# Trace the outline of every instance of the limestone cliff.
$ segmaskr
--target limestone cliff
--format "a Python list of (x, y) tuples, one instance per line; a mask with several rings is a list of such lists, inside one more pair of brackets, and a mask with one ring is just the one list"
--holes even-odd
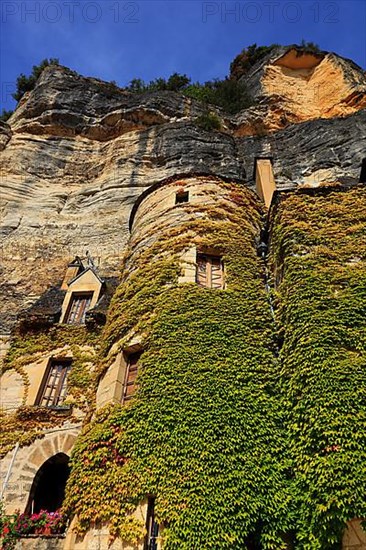
[(2, 242), (0, 288), (3, 298), (0, 305), (0, 334), (8, 333), (19, 311), (61, 279), (67, 261), (76, 254), (84, 256), (88, 250), (103, 275), (117, 275), (128, 234), (128, 220), (132, 205), (141, 192), (155, 182), (176, 174), (195, 174), (206, 173), (239, 179), (249, 186), (253, 186), (253, 168), (255, 156), (273, 156), (276, 181), (279, 188), (307, 184), (341, 182), (346, 183), (357, 180), (366, 144), (366, 74), (352, 62), (325, 51), (318, 55), (302, 54), (290, 47), (274, 50), (243, 76), (257, 103), (234, 117), (214, 108), (222, 122), (222, 131), (208, 132), (195, 125), (195, 119), (206, 110), (201, 103), (173, 92), (158, 92), (135, 95), (96, 79), (83, 77), (64, 67), (48, 67), (42, 74), (34, 90), (24, 96), (7, 124), (0, 123), (1, 219), (0, 232)]
[(293, 47), (288, 48), (274, 48), (246, 74), (240, 78), (247, 84), (253, 95), (260, 102), (257, 106), (238, 115), (236, 135), (246, 135), (258, 131), (275, 131), (291, 124), (322, 118), (332, 118), (350, 115), (366, 107), (366, 81), (365, 72), (351, 61), (328, 52), (312, 53)]

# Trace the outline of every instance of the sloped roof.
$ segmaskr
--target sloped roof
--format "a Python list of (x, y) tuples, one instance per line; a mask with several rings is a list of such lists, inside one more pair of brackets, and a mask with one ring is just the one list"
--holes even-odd
[[(25, 330), (37, 328), (46, 328), (54, 324), (59, 322), (63, 303), (66, 293), (66, 291), (56, 287), (52, 287), (44, 292), (36, 302), (27, 309), (19, 313), (18, 318), (18, 325), (21, 330)], [(100, 298), (94, 307), (87, 312), (86, 319), (86, 324), (91, 327), (105, 324), (109, 305), (112, 297), (119, 283), (118, 277), (106, 277), (103, 281), (97, 276), (102, 283), (102, 289)]]
[(98, 301), (93, 308), (88, 311), (86, 315), (86, 324), (90, 325), (95, 324), (105, 324), (106, 320), (107, 312), (112, 298), (119, 284), (119, 279), (116, 277), (106, 277), (103, 284), (101, 296)]
[(72, 279), (68, 282), (68, 286), (70, 286), (77, 280), (81, 278), (89, 271), (93, 272), (92, 273), (102, 285), (104, 281), (99, 276), (94, 269), (90, 266), (88, 266), (82, 271), (78, 274)]
[(21, 311), (18, 315), (18, 321), (21, 328), (48, 326), (59, 321), (63, 302), (66, 292), (57, 287), (52, 287), (44, 292), (36, 302), (26, 310)]

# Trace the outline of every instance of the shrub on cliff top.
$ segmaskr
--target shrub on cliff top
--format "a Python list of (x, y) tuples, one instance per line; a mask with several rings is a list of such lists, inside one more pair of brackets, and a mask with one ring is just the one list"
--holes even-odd
[(219, 130), (221, 127), (220, 119), (218, 117), (215, 113), (208, 111), (207, 111), (195, 119), (195, 124), (204, 130), (209, 131)]
[(203, 84), (196, 83), (186, 88), (183, 93), (187, 96), (215, 105), (221, 108), (229, 114), (234, 114), (242, 110), (251, 106), (253, 102), (249, 93), (245, 85), (229, 78), (225, 78), (224, 80), (216, 80), (207, 82)]
[(134, 93), (141, 93), (155, 91), (172, 91), (176, 92), (181, 91), (190, 84), (191, 80), (187, 75), (183, 75), (178, 73), (173, 73), (168, 79), (160, 78), (153, 80), (146, 84), (142, 79), (136, 78), (131, 81), (129, 85), (126, 89)]
[[(238, 55), (234, 59), (230, 66), (230, 78), (234, 80), (238, 80), (250, 70), (256, 63), (262, 59), (274, 49), (281, 45), (275, 43), (268, 46), (259, 46), (255, 43), (246, 48)], [(313, 42), (308, 42), (303, 39), (300, 44), (292, 44), (289, 48), (293, 47), (300, 51), (317, 54), (321, 51), (318, 45)]]
[(278, 44), (273, 44), (269, 46), (259, 46), (255, 43), (242, 50), (242, 52), (235, 57), (230, 66), (230, 75), (232, 79), (237, 80), (249, 71), (252, 66), (269, 53), (276, 47), (278, 47)]
[(12, 96), (16, 101), (20, 101), (24, 94), (25, 93), (32, 90), (35, 86), (37, 80), (45, 68), (51, 65), (59, 65), (59, 59), (53, 58), (48, 59), (46, 58), (41, 61), (38, 65), (33, 66), (31, 74), (27, 76), (22, 73), (18, 76), (16, 84), (17, 86), (16, 92)]
[(10, 117), (13, 113), (15, 111), (9, 110), (7, 110), (3, 109), (1, 114), (0, 116), (0, 120), (4, 122), (6, 122)]
[(228, 113), (233, 114), (252, 105), (252, 100), (245, 85), (229, 78), (208, 81), (203, 84), (198, 82), (192, 83), (190, 78), (185, 75), (174, 73), (168, 79), (160, 78), (154, 80), (146, 83), (141, 79), (133, 79), (125, 89), (131, 92), (139, 94), (141, 93), (159, 91), (173, 91), (183, 93), (185, 96), (194, 98), (206, 104), (218, 106)]

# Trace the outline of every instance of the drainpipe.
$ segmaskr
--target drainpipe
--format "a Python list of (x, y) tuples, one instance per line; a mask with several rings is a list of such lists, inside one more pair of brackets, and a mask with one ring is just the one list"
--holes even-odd
[(2, 498), (5, 492), (11, 473), (12, 468), (19, 448), (19, 442), (17, 442), (14, 448), (12, 458), (2, 487), (1, 494), (1, 498)]
[[(264, 279), (266, 295), (274, 325), (275, 330), (277, 333), (277, 328), (274, 307), (273, 301), (272, 299), (271, 288), (269, 283), (270, 275), (268, 267), (267, 254), (268, 256), (268, 233), (267, 229), (262, 229), (260, 236), (260, 241), (257, 247), (257, 252), (263, 263), (264, 269)], [(275, 346), (275, 354), (278, 358), (280, 351), (281, 344), (276, 337)]]

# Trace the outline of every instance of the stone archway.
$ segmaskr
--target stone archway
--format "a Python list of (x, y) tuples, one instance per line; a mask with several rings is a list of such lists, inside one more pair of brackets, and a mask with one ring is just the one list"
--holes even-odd
[(29, 446), (20, 448), (17, 453), (13, 464), (11, 466), (13, 452), (8, 453), (3, 462), (1, 467), (3, 472), (7, 472), (8, 468), (11, 467), (11, 473), (4, 494), (5, 507), (7, 513), (13, 513), (16, 509), (24, 511), (29, 500), (30, 493), (32, 490), (34, 481), (40, 469), (48, 460), (56, 455), (61, 454), (65, 455), (69, 457), (79, 432), (79, 426), (66, 429), (59, 429), (46, 434), (43, 439), (37, 440)]
[(42, 509), (51, 512), (56, 512), (62, 505), (65, 495), (66, 483), (70, 473), (69, 458), (65, 453), (59, 453), (46, 460), (38, 471), (33, 481), (26, 508), (26, 513), (39, 513)]

